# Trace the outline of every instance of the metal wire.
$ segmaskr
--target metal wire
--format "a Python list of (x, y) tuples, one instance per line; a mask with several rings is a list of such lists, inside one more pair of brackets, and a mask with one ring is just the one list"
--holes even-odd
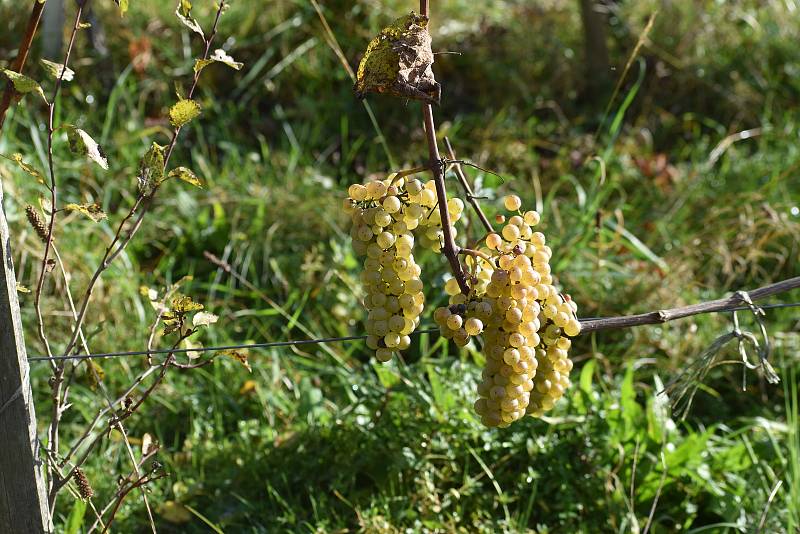
[[(45, 356), (36, 356), (28, 358), (29, 362), (80, 360), (95, 359), (107, 359), (121, 357), (130, 357), (163, 354), (173, 354), (193, 352), (205, 352), (244, 349), (259, 349), (290, 346), (297, 346), (361, 340), (367, 339), (366, 334), (356, 336), (333, 337), (304, 340), (296, 340), (246, 344), (204, 347), (167, 349), (160, 349), (89, 354), (62, 355), (49, 357)], [(774, 309), (800, 307), (800, 302), (769, 304), (758, 306), (762, 309)], [(438, 328), (431, 328), (412, 333), (411, 336), (440, 332)], [(748, 306), (747, 306), (709, 313), (728, 313), (732, 311), (750, 310)], [(581, 320), (594, 320), (603, 318), (581, 318)]]
[[(28, 362), (81, 360), (88, 359), (106, 359), (110, 358), (164, 354), (169, 354), (195, 352), (203, 352), (259, 348), (266, 348), (329, 343), (345, 341), (366, 340), (367, 335), (322, 338), (306, 340), (296, 340), (219, 346), (169, 349), (155, 349), (151, 350), (99, 353), (89, 355), (85, 354), (50, 356), (37, 356), (28, 358)], [(439, 332), (438, 327), (414, 332), (412, 336), (421, 334)]]

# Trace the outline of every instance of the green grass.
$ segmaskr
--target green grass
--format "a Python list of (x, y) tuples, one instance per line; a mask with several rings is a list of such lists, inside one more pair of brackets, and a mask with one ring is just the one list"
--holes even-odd
[[(751, 373), (742, 392), (740, 365), (712, 369), (685, 421), (673, 419), (660, 388), (731, 326), (728, 316), (705, 316), (660, 326), (598, 333), (575, 340), (573, 388), (551, 417), (488, 432), (470, 412), (482, 357), (475, 347), (460, 351), (433, 336), (419, 335), (404, 361), (377, 366), (362, 343), (251, 351), (252, 374), (229, 357), (192, 372), (174, 371), (127, 427), (137, 453), (145, 433), (161, 444), (158, 459), (171, 475), (149, 487), (159, 532), (402, 532), (574, 532), (618, 531), (755, 532), (763, 515), (765, 532), (796, 532), (800, 525), (800, 470), (796, 378), (800, 340), (795, 309), (767, 312), (781, 386), (770, 386)], [(791, 2), (674, 2), (659, 14), (649, 40), (602, 124), (604, 106), (584, 98), (579, 17), (573, 2), (493, 2), (479, 9), (461, 0), (438, 4), (434, 34), (437, 50), (461, 51), (463, 55), (437, 55), (436, 72), (446, 91), (437, 119), (461, 156), (501, 173), (505, 180), (468, 168), (491, 215), (501, 195), (514, 191), (543, 213), (543, 230), (555, 252), (554, 270), (585, 316), (632, 313), (704, 300), (800, 274), (800, 193), (796, 66), (800, 61)], [(93, 352), (143, 348), (155, 313), (139, 287), (162, 288), (190, 276), (181, 289), (221, 318), (194, 341), (206, 345), (362, 334), (357, 262), (349, 248), (347, 218), (337, 210), (347, 184), (392, 170), (364, 109), (352, 96), (350, 81), (327, 45), (311, 4), (284, 0), (257, 10), (236, 2), (221, 22), (220, 43), (247, 66), (240, 74), (210, 66), (200, 85), (203, 114), (185, 130), (173, 163), (193, 168), (207, 183), (202, 191), (177, 182), (165, 186), (134, 243), (105, 274), (86, 319)], [(61, 137), (55, 146), (62, 202), (99, 202), (110, 217), (97, 225), (74, 214), (60, 218), (56, 243), (69, 269), (73, 294), (80, 295), (115, 227), (135, 197), (137, 162), (152, 140), (164, 143), (175, 81), (186, 87), (199, 43), (183, 35), (167, 3), (134, 2), (126, 19), (116, 18), (112, 3), (96, 6), (109, 38), (110, 56), (99, 59), (79, 40), (76, 82), (68, 84), (60, 100), (60, 121), (75, 123), (95, 136), (109, 153), (110, 172), (73, 159)], [(43, 187), (3, 160), (0, 166), (19, 282), (34, 287), (42, 247), (24, 219), (24, 206), (38, 204)], [(351, 63), (377, 28), (410, 7), (401, 2), (334, 2), (324, 2), (326, 16)], [(369, 98), (398, 166), (417, 166), (426, 153), (415, 103)], [(11, 113), (0, 138), (0, 153), (23, 152), (28, 161), (44, 169), (43, 109), (29, 97)], [(131, 467), (120, 437), (113, 432), (85, 467), (102, 506)], [(85, 364), (79, 365), (64, 426), (64, 440), (71, 443), (104, 400)], [(624, 3), (611, 22), (611, 57), (620, 72), (654, 4)], [(45, 286), (46, 321), (56, 351), (63, 347), (70, 329), (60, 276)], [(108, 391), (119, 392), (146, 366), (141, 359), (100, 361)], [(429, 310), (444, 299), (440, 286), (447, 267), (440, 256), (422, 255)], [(147, 518), (138, 494), (125, 501), (117, 520), (118, 532), (147, 532)], [(3, 24), (0, 58), (13, 48), (25, 14), (0, 2)], [(46, 367), (32, 367), (41, 429), (48, 413)], [(40, 354), (30, 294), (21, 294), (29, 354)], [(205, 250), (223, 258), (260, 291), (252, 291), (202, 257)], [(65, 493), (57, 511), (59, 528), (80, 517), (80, 504)], [(152, 60), (141, 74), (130, 67), (130, 47), (150, 47)], [(732, 143), (715, 159), (711, 155), (727, 135), (757, 127), (761, 135)], [(207, 23), (211, 7), (196, 1), (200, 21)]]

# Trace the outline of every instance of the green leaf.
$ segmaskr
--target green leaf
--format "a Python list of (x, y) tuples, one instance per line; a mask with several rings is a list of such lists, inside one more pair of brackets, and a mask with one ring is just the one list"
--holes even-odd
[(28, 164), (23, 161), (23, 155), (19, 153), (15, 153), (11, 156), (7, 156), (0, 154), (4, 158), (14, 162), (20, 167), (23, 171), (32, 176), (41, 184), (45, 183), (43, 174), (35, 168)]
[(81, 499), (76, 499), (70, 512), (65, 529), (65, 534), (80, 534), (87, 505), (87, 502)]
[(184, 0), (179, 0), (175, 13), (180, 22), (189, 29), (194, 32), (199, 34), (204, 40), (205, 37), (202, 29), (196, 19), (191, 16), (191, 2)]
[(109, 169), (107, 158), (103, 150), (97, 142), (85, 131), (72, 125), (66, 125), (69, 145), (71, 152), (84, 156), (96, 163), (105, 170)]
[(90, 218), (95, 222), (98, 222), (107, 218), (106, 213), (101, 209), (99, 205), (95, 203), (85, 204), (81, 204), (69, 203), (64, 208), (65, 211), (76, 211)]
[(170, 121), (174, 127), (179, 128), (183, 126), (201, 114), (201, 110), (200, 106), (196, 101), (189, 99), (181, 99), (171, 107), (169, 111)]
[(165, 147), (161, 146), (154, 142), (151, 147), (142, 158), (140, 162), (140, 169), (138, 177), (138, 183), (140, 192), (145, 195), (151, 195), (156, 187), (164, 181), (165, 177)]
[(45, 59), (39, 59), (45, 69), (53, 78), (57, 79), (61, 77), (65, 81), (71, 81), (74, 77), (74, 71), (68, 67), (66, 67), (62, 64), (53, 62)]
[(204, 187), (203, 186), (202, 181), (189, 169), (185, 167), (178, 167), (169, 172), (167, 178), (176, 178), (190, 184), (200, 188)]
[(218, 316), (208, 312), (201, 311), (197, 313), (193, 316), (192, 323), (194, 327), (208, 326), (217, 322), (219, 318)]
[(22, 95), (33, 92), (39, 95), (47, 104), (48, 102), (41, 87), (38, 82), (24, 75), (8, 69), (3, 69), (3, 73), (10, 79), (16, 91)]
[(201, 71), (207, 66), (213, 63), (222, 63), (236, 70), (240, 70), (243, 66), (243, 63), (235, 61), (234, 58), (229, 55), (222, 49), (216, 49), (213, 54), (206, 59), (200, 59), (196, 60), (194, 67), (195, 74)]

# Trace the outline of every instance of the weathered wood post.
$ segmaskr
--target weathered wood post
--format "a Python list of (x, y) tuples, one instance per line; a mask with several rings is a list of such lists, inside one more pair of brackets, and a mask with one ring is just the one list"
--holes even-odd
[(29, 367), (23, 336), (15, 278), (10, 247), (10, 236), (2, 204), (3, 196), (2, 185), (0, 181), (0, 533), (52, 533), (52, 528), (47, 505), (46, 489), (43, 474), (29, 374)]

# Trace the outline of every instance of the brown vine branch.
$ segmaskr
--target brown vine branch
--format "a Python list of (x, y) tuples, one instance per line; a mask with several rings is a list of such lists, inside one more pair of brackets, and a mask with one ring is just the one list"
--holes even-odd
[(460, 184), (465, 193), (466, 198), (481, 221), (486, 230), (490, 233), (494, 232), (493, 226), (490, 222), (480, 206), (469, 183), (461, 165), (457, 160), (455, 153), (448, 138), (445, 136), (444, 141), (448, 151), (449, 158), (455, 162), (453, 167)]
[[(659, 310), (628, 316), (581, 319), (581, 335), (602, 330), (619, 329), (645, 325), (659, 324), (695, 315), (715, 312), (732, 311), (741, 307), (743, 303), (742, 299), (738, 294), (728, 297), (681, 307)], [(800, 288), (800, 276), (798, 276), (745, 292), (752, 301), (760, 300), (777, 294)]]
[[(104, 256), (89, 282), (83, 296), (76, 324), (64, 353), (68, 354), (74, 349), (78, 339), (80, 329), (84, 321), (93, 290), (103, 273), (109, 266), (126, 248), (140, 228), (158, 190), (158, 185), (149, 195), (139, 194), (134, 204), (118, 226), (112, 241), (106, 249)], [(205, 40), (205, 48), (202, 60), (208, 59), (212, 43), (216, 35), (219, 22), (225, 7), (225, 0), (220, 0), (210, 35)], [(175, 127), (165, 153), (164, 168), (168, 165), (177, 142), (182, 127)], [(188, 92), (187, 99), (191, 99), (197, 87), (201, 70), (197, 70), (194, 75), (192, 86)], [(140, 207), (142, 207), (129, 231), (123, 236), (124, 229)]]
[[(10, 69), (21, 74), (24, 68), (28, 55), (30, 49), (40, 21), (46, 1), (34, 0), (34, 5), (29, 18), (28, 23), (15, 60)], [(0, 130), (2, 130), (6, 114), (15, 93), (14, 87), (12, 82), (8, 79), (0, 103)]]
[[(449, 214), (444, 176), (444, 167), (442, 163), (437, 141), (433, 112), (431, 104), (423, 103), (423, 116), (426, 136), (429, 152), (429, 166), (432, 171), (435, 184), (443, 235), (443, 242), (442, 251), (449, 263), (453, 274), (463, 294), (468, 295), (470, 291), (465, 274), (458, 258), (459, 247), (455, 243), (451, 229), (451, 222)], [(420, 0), (420, 13), (424, 16), (429, 16), (428, 0)]]

